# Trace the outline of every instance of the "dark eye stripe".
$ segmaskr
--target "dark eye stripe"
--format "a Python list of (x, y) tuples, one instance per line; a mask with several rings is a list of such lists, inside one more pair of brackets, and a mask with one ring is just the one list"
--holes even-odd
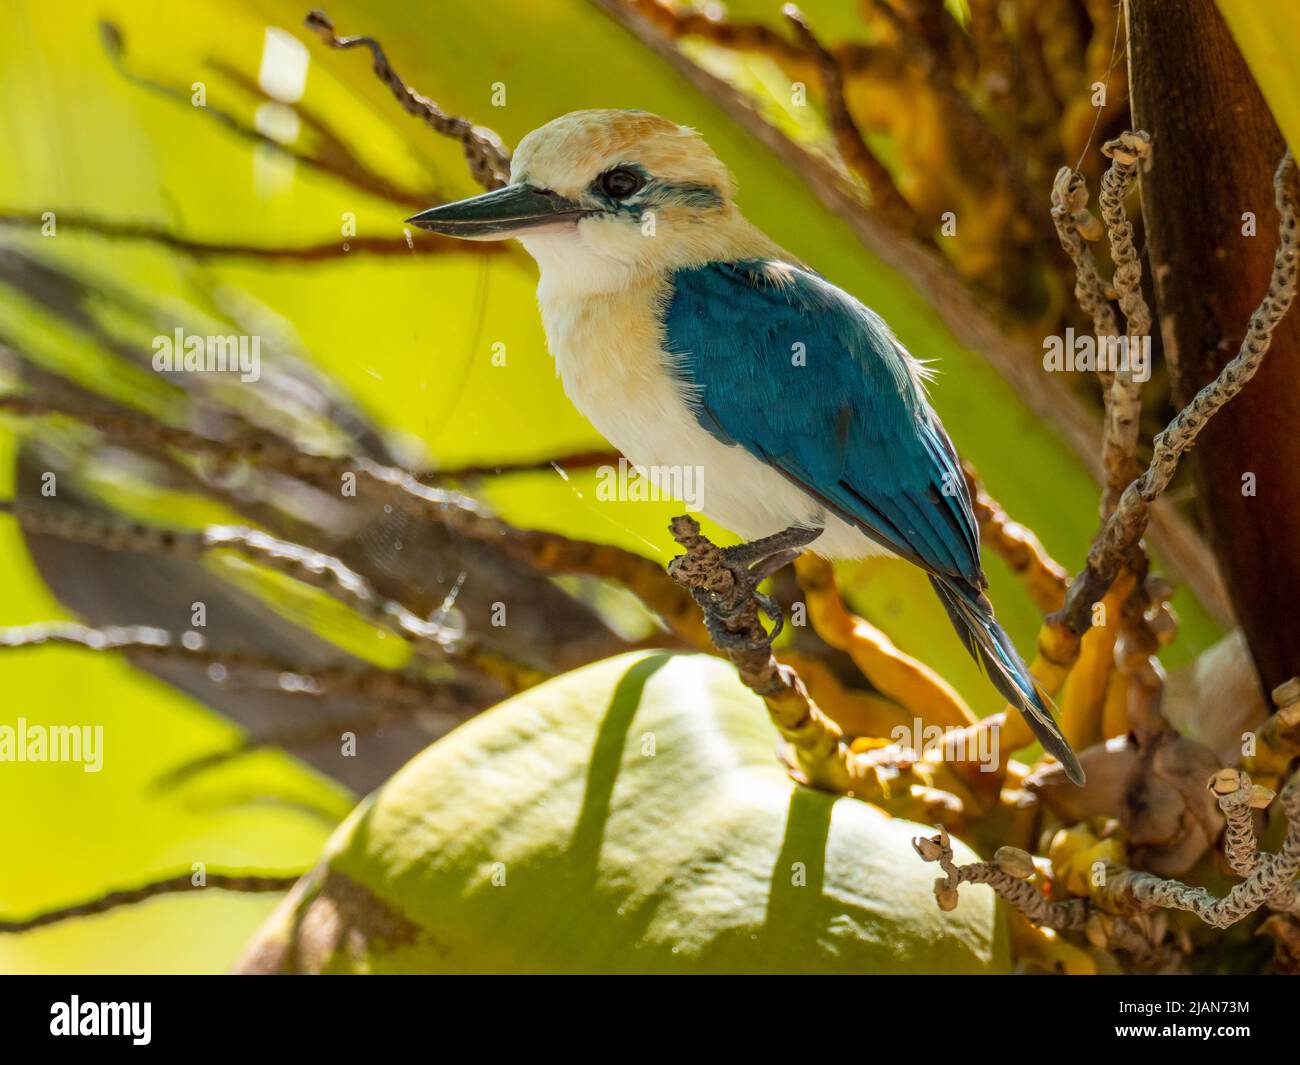
[(710, 185), (691, 183), (654, 182), (647, 186), (645, 200), (646, 204), (664, 204), (671, 203), (700, 208), (717, 208), (723, 206), (724, 199), (717, 189)]

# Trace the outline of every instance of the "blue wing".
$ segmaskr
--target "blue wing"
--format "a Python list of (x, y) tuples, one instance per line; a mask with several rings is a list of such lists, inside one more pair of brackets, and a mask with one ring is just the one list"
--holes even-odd
[(787, 476), (823, 505), (879, 543), (935, 575), (960, 582), (976, 593), (986, 585), (979, 562), (979, 538), (965, 481), (953, 447), (925, 398), (918, 369), (880, 318), (856, 300), (811, 272), (775, 260), (718, 262), (675, 273), (665, 319), (666, 344), (678, 376), (697, 399), (696, 416), (711, 434), (729, 444), (738, 444)]

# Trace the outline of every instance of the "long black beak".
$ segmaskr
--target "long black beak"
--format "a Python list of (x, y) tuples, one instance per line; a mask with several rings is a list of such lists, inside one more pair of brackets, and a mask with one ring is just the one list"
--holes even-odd
[(438, 234), (472, 240), (505, 239), (527, 229), (573, 221), (596, 212), (558, 194), (520, 183), (511, 185), (471, 198), (432, 208), (409, 218), (407, 222)]

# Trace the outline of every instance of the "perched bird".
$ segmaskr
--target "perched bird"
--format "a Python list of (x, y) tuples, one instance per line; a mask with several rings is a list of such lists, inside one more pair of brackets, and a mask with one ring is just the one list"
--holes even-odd
[(408, 221), (438, 234), (475, 240), (518, 239), (541, 267), (538, 296), (548, 342), (568, 396), (604, 436), (638, 467), (702, 469), (702, 511), (750, 542), (727, 550), (759, 579), (808, 548), (829, 559), (894, 554), (924, 569), (965, 646), (1077, 784), (1084, 775), (1038, 686), (992, 611), (979, 558), (979, 532), (958, 457), (925, 393), (926, 372), (873, 311), (796, 260), (744, 218), (735, 203), (732, 176), (699, 135), (666, 119), (640, 111), (594, 110), (568, 113), (525, 136), (513, 157), (509, 186), (420, 213)]

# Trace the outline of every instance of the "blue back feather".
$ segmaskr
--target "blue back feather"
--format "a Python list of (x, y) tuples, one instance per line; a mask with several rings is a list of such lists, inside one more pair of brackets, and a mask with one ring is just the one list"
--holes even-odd
[[(697, 418), (715, 438), (741, 446), (774, 467), (877, 542), (932, 573), (970, 585), (977, 592), (985, 583), (980, 567), (978, 532), (960, 465), (949, 440), (929, 406), (916, 369), (881, 319), (851, 296), (807, 270), (763, 259), (713, 263), (675, 273), (665, 319), (666, 343), (679, 378), (698, 399)], [(802, 345), (804, 365), (798, 365), (796, 345)]]

